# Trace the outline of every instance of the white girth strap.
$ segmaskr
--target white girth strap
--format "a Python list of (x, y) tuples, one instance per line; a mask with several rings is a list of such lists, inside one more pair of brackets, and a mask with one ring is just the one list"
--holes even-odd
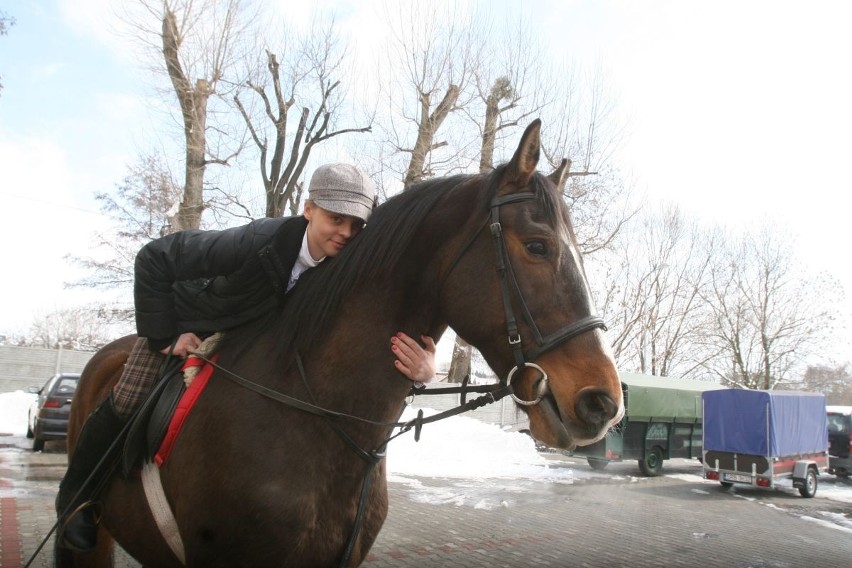
[(156, 464), (150, 461), (146, 461), (142, 469), (141, 477), (143, 486), (148, 503), (156, 523), (162, 535), (175, 555), (185, 566), (185, 550), (178, 529), (177, 523), (166, 498), (163, 488), (159, 470)]

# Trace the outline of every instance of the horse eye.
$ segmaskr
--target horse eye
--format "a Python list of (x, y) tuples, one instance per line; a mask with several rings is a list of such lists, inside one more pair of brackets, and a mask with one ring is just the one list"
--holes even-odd
[(547, 254), (547, 247), (544, 242), (540, 241), (531, 241), (525, 244), (526, 248), (530, 254), (536, 256), (541, 257), (545, 257)]

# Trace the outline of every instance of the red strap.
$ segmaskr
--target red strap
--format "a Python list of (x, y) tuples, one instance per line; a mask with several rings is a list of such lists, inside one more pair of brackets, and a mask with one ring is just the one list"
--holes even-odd
[[(159, 468), (167, 461), (186, 418), (201, 394), (214, 370), (213, 366), (200, 359), (190, 356), (186, 360), (182, 368), (184, 370), (191, 367), (202, 367), (182, 396), (171, 420), (165, 437), (154, 459)], [(218, 352), (209, 359), (214, 362), (218, 359)]]

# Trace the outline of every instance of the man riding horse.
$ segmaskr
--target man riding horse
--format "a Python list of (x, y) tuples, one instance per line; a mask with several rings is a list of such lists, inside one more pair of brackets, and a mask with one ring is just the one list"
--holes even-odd
[[(334, 257), (363, 229), (375, 205), (375, 189), (371, 179), (350, 164), (331, 164), (318, 167), (311, 178), (308, 198), (301, 216), (256, 220), (246, 225), (221, 231), (186, 230), (154, 240), (143, 247), (136, 258), (134, 290), (137, 338), (118, 383), (85, 421), (57, 495), (56, 510), (62, 524), (61, 545), (76, 551), (93, 550), (97, 541), (97, 524), (91, 501), (98, 498), (91, 489), (82, 491), (84, 483), (90, 488), (100, 486), (106, 468), (94, 469), (161, 377), (159, 372), (168, 355), (186, 357), (201, 345), (203, 337), (240, 326), (284, 305), (303, 273)], [(390, 339), (396, 367), (410, 381), (425, 382), (433, 378), (435, 371), (435, 340), (422, 334), (422, 345), (401, 331)]]

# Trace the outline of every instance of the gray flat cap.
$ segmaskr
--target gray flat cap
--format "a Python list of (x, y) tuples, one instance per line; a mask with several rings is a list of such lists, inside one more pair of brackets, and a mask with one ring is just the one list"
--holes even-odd
[(374, 204), (376, 191), (372, 180), (358, 169), (351, 165), (338, 163), (320, 166), (314, 171), (309, 186), (309, 195), (308, 199), (323, 209), (339, 214), (353, 216), (366, 222), (371, 214)]

